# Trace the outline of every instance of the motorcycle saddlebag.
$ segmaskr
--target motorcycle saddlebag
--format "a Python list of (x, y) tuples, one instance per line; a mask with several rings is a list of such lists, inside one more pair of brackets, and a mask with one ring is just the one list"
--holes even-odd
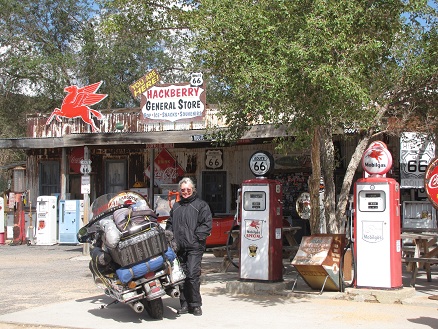
[(147, 230), (138, 232), (130, 236), (122, 237), (116, 248), (110, 249), (110, 254), (114, 261), (123, 267), (129, 266), (146, 260), (152, 257), (157, 256), (167, 251), (168, 243), (163, 229), (156, 227)]

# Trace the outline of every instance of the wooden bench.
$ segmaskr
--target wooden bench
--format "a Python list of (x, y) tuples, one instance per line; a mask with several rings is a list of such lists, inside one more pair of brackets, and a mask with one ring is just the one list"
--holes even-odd
[(423, 267), (423, 264), (426, 264), (426, 266), (427, 281), (431, 283), (431, 276), (430, 265), (433, 264), (438, 264), (438, 258), (434, 257), (430, 258), (422, 257), (403, 257), (401, 262), (407, 263), (409, 267), (410, 265), (412, 270), (412, 275), (410, 283), (410, 286), (415, 287), (416, 278), (418, 273), (418, 269)]

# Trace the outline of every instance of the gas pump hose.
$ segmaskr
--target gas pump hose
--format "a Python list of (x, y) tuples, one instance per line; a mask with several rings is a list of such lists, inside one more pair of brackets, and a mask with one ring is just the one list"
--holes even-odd
[(237, 216), (234, 216), (234, 219), (231, 227), (228, 233), (228, 238), (226, 244), (226, 252), (228, 259), (231, 263), (231, 264), (237, 268), (239, 268), (238, 264), (236, 264), (233, 260), (230, 249), (230, 241), (232, 245), (233, 244), (232, 237), (232, 232), (233, 228), (237, 226)]
[[(352, 235), (352, 230), (353, 210), (351, 204), (349, 209), (347, 211), (348, 217), (348, 221), (346, 221), (344, 228), (344, 232), (349, 232), (349, 237), (346, 245), (342, 253), (340, 260), (340, 271), (339, 282), (340, 292), (344, 292), (346, 287), (351, 287), (355, 284), (356, 280), (356, 257), (354, 251), (354, 239)], [(353, 277), (351, 283), (347, 285), (345, 283), (343, 270), (344, 262), (344, 258), (346, 253), (349, 248), (351, 249), (352, 259), (353, 273)], [(347, 225), (349, 225), (348, 229), (347, 231)]]
[[(354, 245), (353, 241), (349, 240), (343, 251), (340, 260), (340, 267), (339, 271), (340, 271), (339, 279), (339, 283), (340, 291), (343, 292), (345, 291), (345, 288), (352, 287), (354, 284), (356, 280), (356, 263), (354, 249)], [(349, 248), (351, 249), (353, 266), (353, 277), (351, 283), (347, 285), (344, 279), (343, 267), (344, 265), (344, 258), (346, 253)]]

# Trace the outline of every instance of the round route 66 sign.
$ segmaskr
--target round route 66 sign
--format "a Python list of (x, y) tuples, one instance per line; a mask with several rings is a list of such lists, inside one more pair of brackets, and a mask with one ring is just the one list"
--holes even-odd
[(250, 157), (249, 164), (250, 169), (253, 174), (258, 177), (265, 176), (273, 171), (274, 167), (274, 160), (273, 156), (269, 153), (264, 151), (257, 151)]

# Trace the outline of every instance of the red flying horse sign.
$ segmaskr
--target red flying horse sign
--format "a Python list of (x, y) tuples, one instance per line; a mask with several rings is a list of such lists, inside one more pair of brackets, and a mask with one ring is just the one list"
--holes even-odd
[(89, 105), (93, 105), (98, 103), (108, 96), (105, 94), (96, 94), (97, 91), (102, 83), (102, 81), (80, 88), (74, 85), (64, 88), (64, 91), (68, 93), (65, 97), (62, 104), (61, 109), (55, 108), (45, 124), (48, 125), (54, 118), (61, 123), (60, 117), (71, 118), (80, 117), (83, 121), (91, 126), (93, 132), (99, 131), (90, 115), (92, 114), (99, 120), (103, 119), (103, 115), (98, 111), (90, 108)]

